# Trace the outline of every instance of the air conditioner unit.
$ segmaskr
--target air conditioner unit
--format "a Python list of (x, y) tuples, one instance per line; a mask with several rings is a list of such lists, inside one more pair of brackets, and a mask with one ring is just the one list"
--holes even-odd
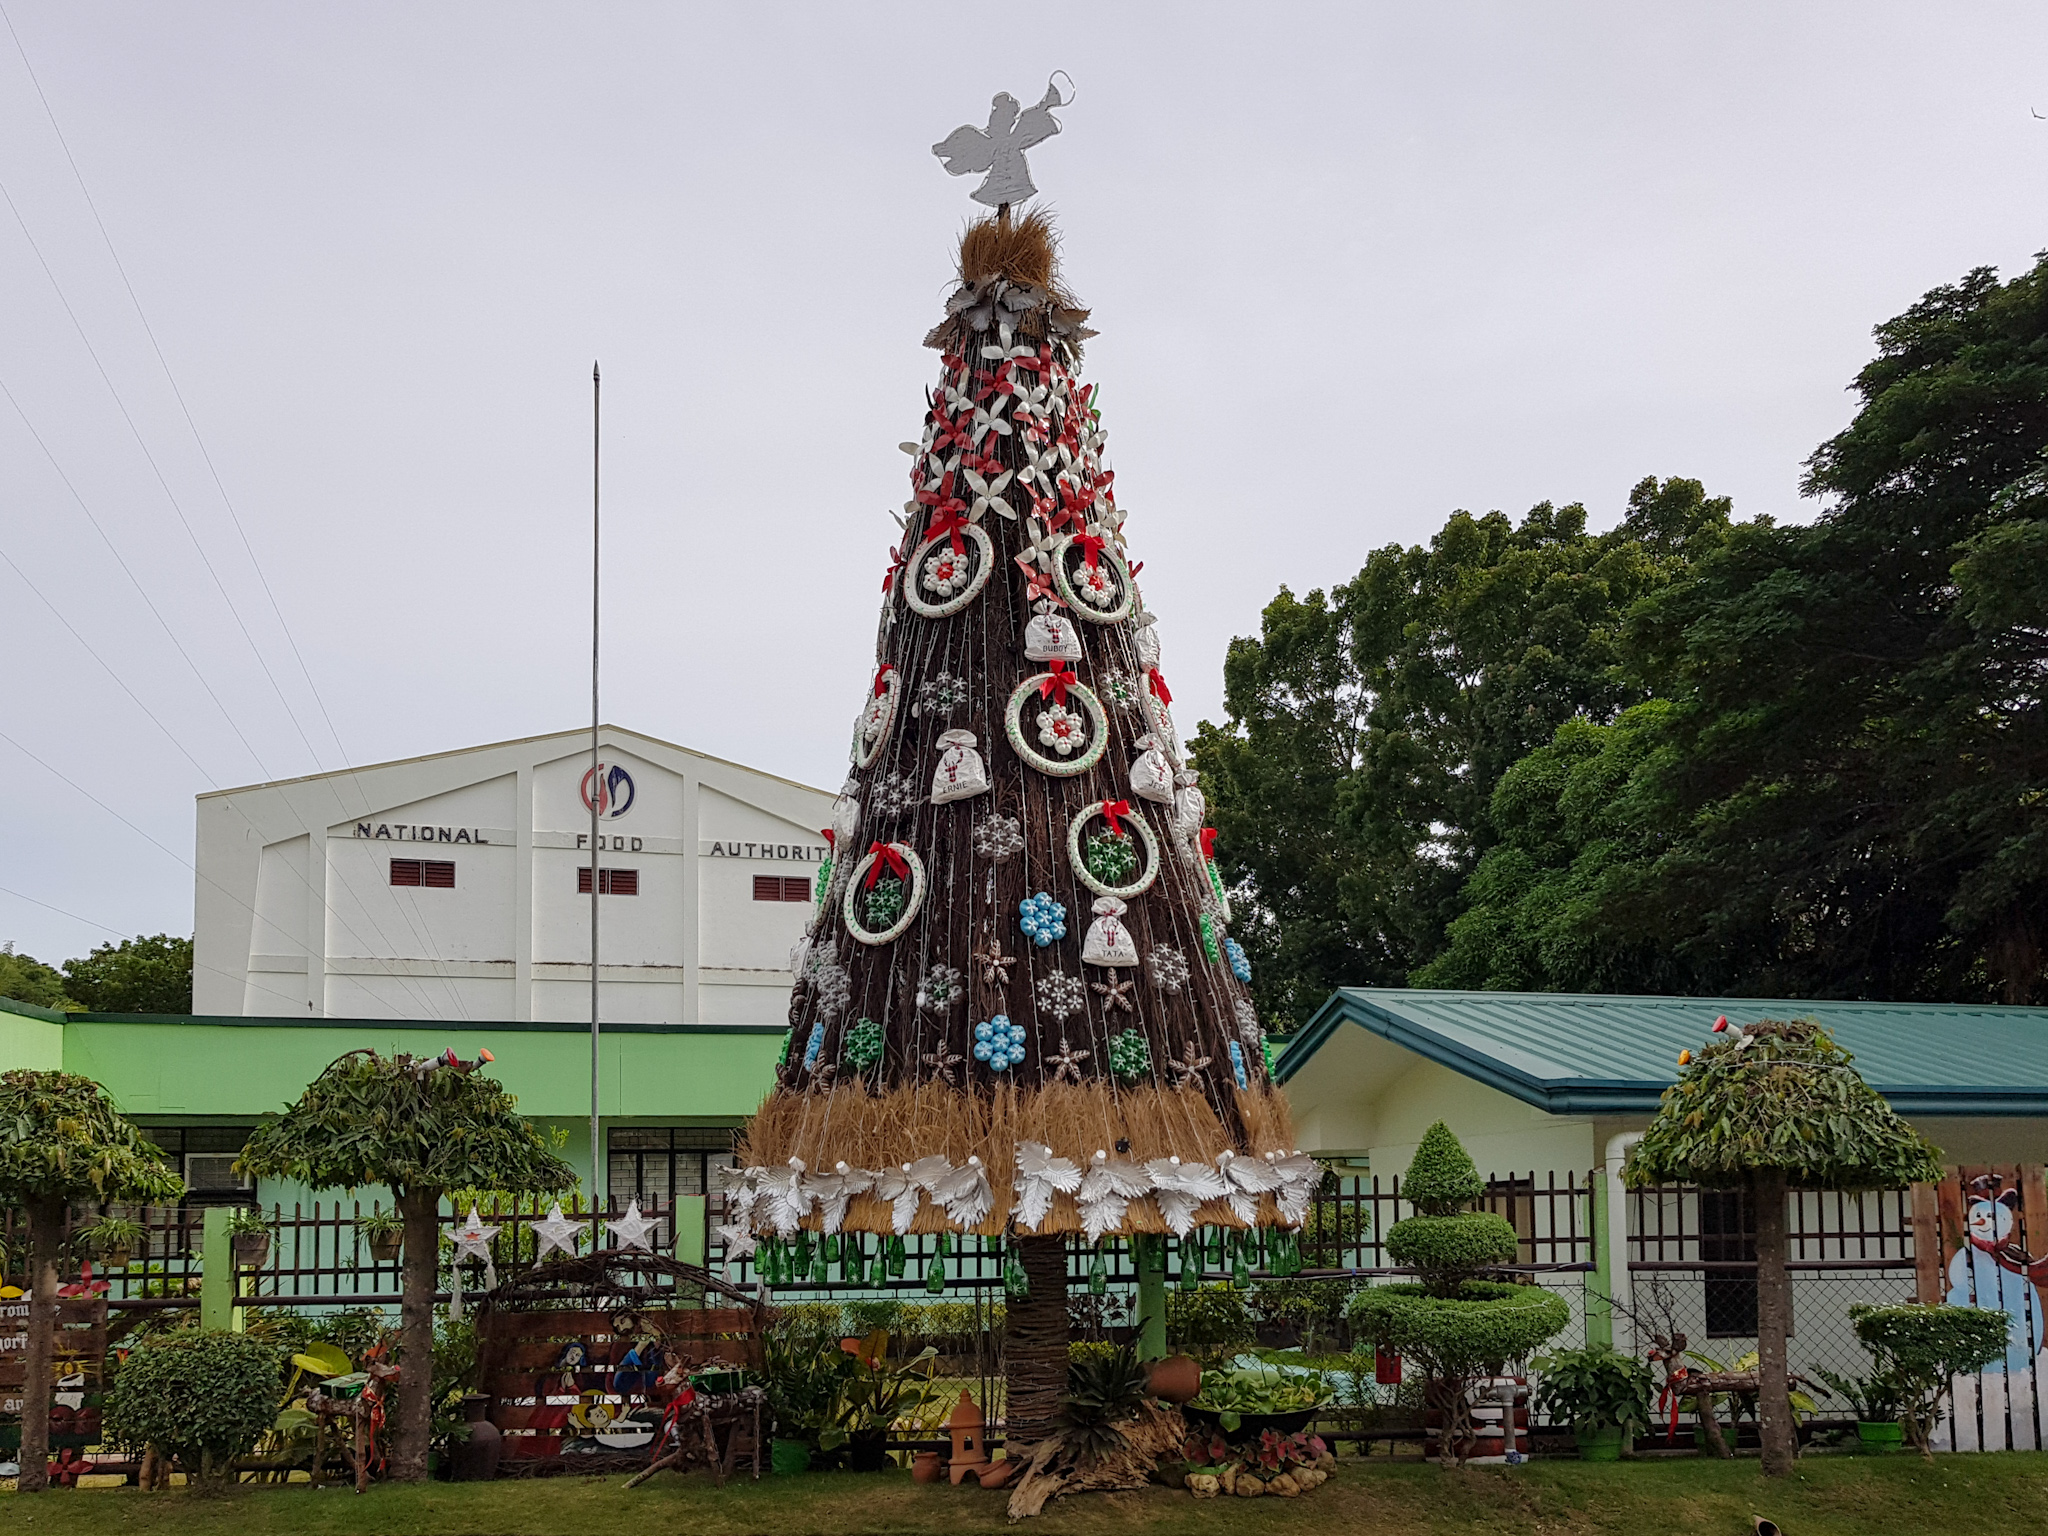
[(233, 1168), (238, 1153), (187, 1153), (184, 1158), (184, 1177), (189, 1189), (196, 1194), (246, 1192), (253, 1188), (253, 1182)]

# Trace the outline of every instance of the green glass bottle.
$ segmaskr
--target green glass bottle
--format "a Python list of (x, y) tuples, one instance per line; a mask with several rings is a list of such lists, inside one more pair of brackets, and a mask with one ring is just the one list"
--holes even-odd
[(1087, 1287), (1090, 1294), (1098, 1296), (1106, 1294), (1108, 1286), (1108, 1269), (1102, 1248), (1098, 1245), (1093, 1252), (1087, 1274)]
[(1009, 1250), (1005, 1260), (1003, 1271), (1005, 1291), (1010, 1298), (1020, 1300), (1028, 1297), (1030, 1288), (1028, 1276), (1014, 1247)]
[(889, 1278), (899, 1279), (904, 1276), (907, 1266), (907, 1253), (905, 1241), (899, 1234), (889, 1238), (886, 1253), (886, 1270)]
[(1191, 1233), (1189, 1238), (1181, 1238), (1178, 1243), (1179, 1259), (1179, 1289), (1184, 1292), (1196, 1291), (1201, 1283), (1201, 1263), (1199, 1242), (1191, 1240)]
[(822, 1249), (824, 1259), (828, 1262), (838, 1262), (841, 1252), (841, 1240), (837, 1234), (828, 1234), (822, 1238)]
[(935, 1295), (943, 1293), (946, 1285), (945, 1260), (942, 1252), (936, 1252), (927, 1262), (925, 1271), (924, 1284), (928, 1293)]

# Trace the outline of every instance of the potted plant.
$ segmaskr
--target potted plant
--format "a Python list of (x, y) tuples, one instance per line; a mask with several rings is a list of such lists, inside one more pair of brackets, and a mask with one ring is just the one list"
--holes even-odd
[(772, 1468), (777, 1475), (792, 1475), (808, 1470), (832, 1411), (841, 1381), (855, 1369), (856, 1359), (837, 1345), (837, 1307), (829, 1328), (791, 1307), (785, 1310), (763, 1340), (763, 1377), (773, 1419)]
[(1647, 1364), (1601, 1345), (1555, 1351), (1533, 1362), (1540, 1376), (1534, 1396), (1535, 1406), (1555, 1423), (1571, 1423), (1583, 1461), (1618, 1461), (1627, 1437), (1647, 1432), (1652, 1379)]
[(1865, 1455), (1882, 1455), (1901, 1447), (1904, 1437), (1903, 1412), (1906, 1386), (1894, 1372), (1880, 1369), (1865, 1377), (1846, 1377), (1824, 1370), (1818, 1372), (1831, 1394), (1849, 1402), (1856, 1411), (1859, 1450)]
[(945, 1394), (931, 1384), (938, 1350), (930, 1345), (911, 1358), (892, 1364), (887, 1358), (888, 1334), (878, 1331), (866, 1337), (848, 1357), (855, 1367), (840, 1378), (827, 1420), (819, 1435), (819, 1447), (829, 1453), (844, 1449), (853, 1471), (880, 1471), (888, 1465), (887, 1434), (899, 1418), (941, 1403)]
[(227, 1226), (235, 1263), (241, 1267), (260, 1268), (268, 1261), (272, 1239), (271, 1226), (257, 1207), (239, 1207), (231, 1214)]
[(145, 1244), (146, 1234), (142, 1226), (131, 1219), (104, 1216), (80, 1232), (79, 1236), (93, 1254), (110, 1268), (126, 1268), (135, 1251)]
[(404, 1221), (402, 1213), (395, 1209), (385, 1210), (374, 1209), (369, 1215), (359, 1215), (355, 1221), (355, 1227), (368, 1243), (373, 1261), (377, 1263), (396, 1263), (402, 1251)]

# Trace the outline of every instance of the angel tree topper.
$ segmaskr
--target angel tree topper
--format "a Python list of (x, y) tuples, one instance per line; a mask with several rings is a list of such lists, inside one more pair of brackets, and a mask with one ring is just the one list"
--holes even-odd
[(991, 208), (1020, 204), (1036, 193), (1025, 159), (1025, 152), (1062, 131), (1050, 109), (1068, 104), (1051, 81), (1045, 95), (1035, 106), (1025, 109), (1007, 92), (993, 96), (986, 130), (964, 124), (931, 148), (951, 176), (988, 173), (969, 196)]

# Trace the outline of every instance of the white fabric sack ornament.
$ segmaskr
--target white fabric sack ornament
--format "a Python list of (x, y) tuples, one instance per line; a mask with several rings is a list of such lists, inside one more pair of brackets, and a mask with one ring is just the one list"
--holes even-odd
[(855, 860), (852, 855), (861, 821), (861, 808), (858, 796), (858, 782), (850, 775), (833, 805), (832, 828), (835, 835), (835, 848), (849, 868)]
[(1096, 914), (1085, 936), (1082, 958), (1084, 963), (1107, 967), (1132, 967), (1139, 963), (1134, 944), (1128, 929), (1121, 920), (1128, 906), (1119, 898), (1104, 896), (1095, 901), (1092, 911)]
[(1156, 616), (1142, 610), (1136, 615), (1133, 641), (1141, 674), (1159, 666), (1161, 651), (1160, 642), (1156, 627)]
[(1198, 841), (1206, 816), (1206, 797), (1197, 785), (1198, 775), (1194, 770), (1182, 770), (1176, 777), (1176, 792), (1174, 796), (1173, 831), (1190, 858), (1199, 859)]
[(936, 804), (966, 799), (986, 792), (990, 786), (984, 761), (977, 749), (977, 739), (973, 731), (953, 729), (942, 733), (938, 738), (941, 754), (932, 785), (931, 800)]
[(1026, 627), (1023, 650), (1027, 659), (1038, 661), (1055, 660), (1079, 661), (1084, 656), (1077, 626), (1068, 616), (1053, 609), (1049, 603), (1041, 603), (1038, 611)]
[(1148, 734), (1139, 738), (1136, 745), (1143, 749), (1140, 756), (1131, 764), (1130, 783), (1132, 793), (1144, 799), (1171, 806), (1175, 800), (1174, 770), (1161, 749), (1158, 737)]

